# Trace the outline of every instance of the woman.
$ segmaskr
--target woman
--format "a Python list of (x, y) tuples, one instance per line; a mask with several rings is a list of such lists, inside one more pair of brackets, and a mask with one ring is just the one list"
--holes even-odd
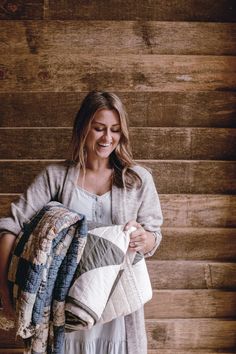
[[(151, 174), (144, 168), (135, 164), (131, 154), (126, 113), (120, 100), (114, 93), (92, 91), (88, 94), (83, 101), (75, 120), (72, 139), (72, 160), (50, 165), (38, 176), (16, 203), (12, 203), (10, 217), (0, 219), (0, 229), (3, 233), (0, 240), (0, 254), (1, 285), (3, 305), (8, 314), (12, 313), (7, 287), (7, 266), (10, 253), (16, 236), (20, 231), (24, 223), (29, 221), (35, 213), (51, 200), (56, 200), (73, 209), (86, 215), (88, 220), (108, 224), (124, 224), (126, 229), (134, 225), (137, 229), (131, 234), (130, 245), (130, 250), (143, 252), (145, 256), (152, 256), (161, 241), (160, 227), (162, 223), (162, 215), (158, 195)], [(143, 310), (143, 308), (133, 314), (115, 319), (109, 323), (101, 325), (97, 324), (90, 330), (83, 330), (66, 334), (65, 353), (76, 354), (82, 353), (87, 354), (145, 354), (147, 350)]]

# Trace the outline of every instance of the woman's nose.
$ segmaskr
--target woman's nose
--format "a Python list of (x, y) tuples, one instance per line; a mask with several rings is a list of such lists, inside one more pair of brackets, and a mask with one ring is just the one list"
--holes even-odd
[(110, 142), (112, 139), (112, 135), (110, 130), (108, 128), (105, 132), (105, 136), (108, 141)]

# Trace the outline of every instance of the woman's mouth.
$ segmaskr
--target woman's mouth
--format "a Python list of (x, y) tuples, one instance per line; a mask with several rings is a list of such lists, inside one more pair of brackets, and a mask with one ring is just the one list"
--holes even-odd
[(101, 147), (108, 147), (112, 144), (111, 143), (105, 144), (99, 143), (97, 144)]

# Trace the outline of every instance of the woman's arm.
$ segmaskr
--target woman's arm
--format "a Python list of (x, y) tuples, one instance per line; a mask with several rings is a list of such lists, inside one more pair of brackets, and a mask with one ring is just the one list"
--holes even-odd
[(134, 226), (138, 229), (131, 233), (130, 239), (131, 237), (130, 248), (136, 251), (141, 251), (144, 255), (146, 257), (152, 256), (161, 242), (162, 236), (160, 228), (163, 222), (163, 217), (159, 198), (153, 179), (152, 175), (145, 169), (139, 167), (139, 173), (142, 173), (142, 185), (139, 196), (140, 202), (140, 206), (137, 215), (137, 220), (131, 220), (126, 224), (126, 228), (129, 228), (130, 226)]
[(12, 318), (14, 313), (10, 299), (9, 294), (8, 284), (7, 277), (10, 258), (11, 253), (16, 237), (14, 234), (8, 233), (4, 233), (0, 238), (0, 284), (1, 300), (3, 308), (4, 315), (9, 318)]
[(54, 198), (57, 192), (57, 170), (49, 165), (39, 174), (20, 197), (17, 201), (11, 203), (10, 211), (9, 216), (0, 219), (0, 231), (6, 231), (13, 234), (18, 235), (22, 228), (24, 223), (28, 223), (33, 216), (46, 204)]

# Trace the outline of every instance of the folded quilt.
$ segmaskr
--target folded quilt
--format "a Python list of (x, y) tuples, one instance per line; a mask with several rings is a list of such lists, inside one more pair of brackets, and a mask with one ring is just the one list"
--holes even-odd
[(135, 228), (131, 228), (124, 233), (122, 225), (113, 225), (111, 226), (101, 227), (90, 229), (87, 238), (87, 242), (75, 274), (73, 283), (70, 288), (66, 302), (66, 329), (71, 331), (85, 328), (89, 330), (96, 322), (103, 323), (108, 322), (115, 318), (129, 314), (141, 308), (152, 296), (152, 290), (150, 281), (144, 258), (142, 254), (128, 251), (129, 241), (129, 235)]
[(114, 225), (108, 226), (88, 225), (85, 217), (71, 210), (57, 202), (49, 202), (27, 225), (26, 223), (16, 241), (8, 275), (10, 287), (15, 305), (17, 321), (16, 326), (18, 335), (24, 339), (26, 348), (25, 353), (49, 354), (63, 354), (65, 330), (71, 331), (91, 328), (94, 324), (108, 322), (117, 317), (126, 315), (137, 310), (152, 297), (152, 290), (144, 258), (141, 254), (128, 251), (131, 230), (124, 231), (124, 225)]
[(10, 287), (15, 305), (16, 315), (17, 321), (16, 326), (17, 334), (24, 339), (25, 347), (25, 353), (35, 353), (39, 354), (50, 353), (59, 354), (63, 353), (65, 313), (64, 309), (66, 296), (74, 274), (81, 257), (86, 242), (87, 230), (87, 225), (85, 217), (64, 207), (61, 203), (51, 202), (44, 207), (28, 224), (25, 224), (16, 241), (8, 275)]

